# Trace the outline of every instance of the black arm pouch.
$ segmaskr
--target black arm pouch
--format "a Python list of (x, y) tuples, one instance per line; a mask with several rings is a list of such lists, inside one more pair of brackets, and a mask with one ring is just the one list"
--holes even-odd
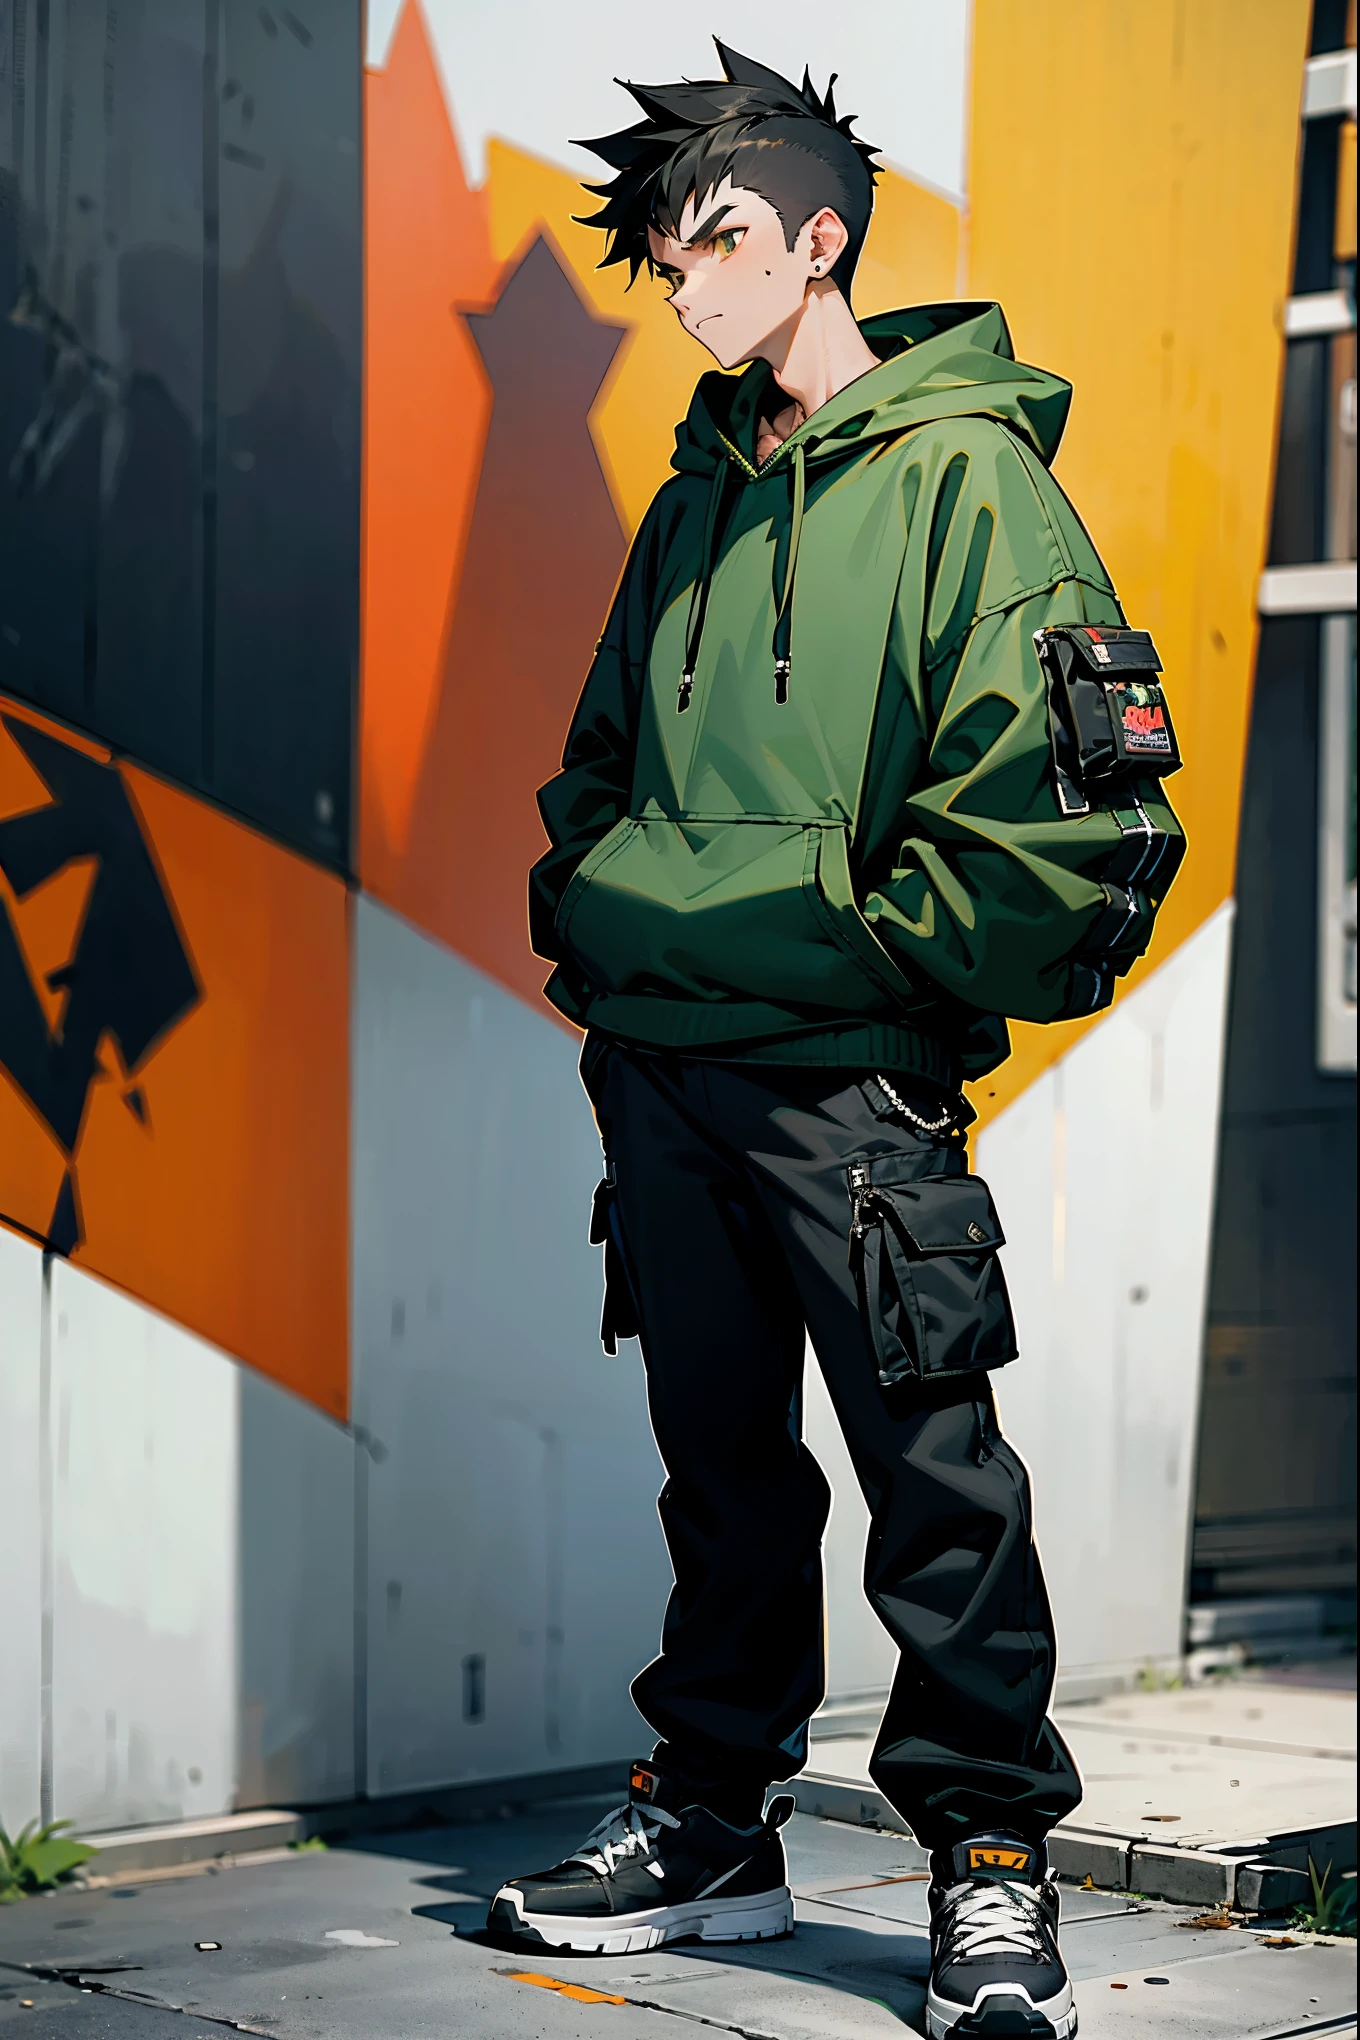
[(1092, 801), (1113, 797), (1122, 783), (1136, 776), (1164, 777), (1178, 770), (1182, 763), (1163, 687), (1160, 682), (1161, 663), (1149, 632), (1120, 627), (1065, 625), (1036, 631), (1035, 644), (1047, 684), (1054, 772), (1060, 806), (1066, 815), (1089, 814)]

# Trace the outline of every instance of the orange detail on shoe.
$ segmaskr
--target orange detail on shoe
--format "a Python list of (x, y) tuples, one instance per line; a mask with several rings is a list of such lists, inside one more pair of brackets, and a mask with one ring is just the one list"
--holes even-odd
[(1028, 1869), (1033, 1859), (1031, 1851), (1024, 1849), (1011, 1849), (994, 1846), (976, 1846), (969, 1849), (969, 1866), (971, 1870), (992, 1869), (1007, 1869), (1022, 1872)]

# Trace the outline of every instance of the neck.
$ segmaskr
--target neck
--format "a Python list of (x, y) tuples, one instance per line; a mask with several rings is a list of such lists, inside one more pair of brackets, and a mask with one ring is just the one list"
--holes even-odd
[(830, 282), (811, 285), (801, 309), (758, 349), (759, 356), (770, 363), (776, 383), (809, 417), (850, 383), (879, 364), (878, 358), (867, 345), (843, 294)]

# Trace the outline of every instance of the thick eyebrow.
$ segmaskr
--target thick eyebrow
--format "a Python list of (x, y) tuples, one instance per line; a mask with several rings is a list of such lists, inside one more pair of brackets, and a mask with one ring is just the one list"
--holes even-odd
[(682, 249), (689, 251), (701, 245), (710, 238), (721, 221), (735, 208), (733, 203), (729, 203), (716, 208), (701, 222), (695, 228), (689, 237), (680, 242)]

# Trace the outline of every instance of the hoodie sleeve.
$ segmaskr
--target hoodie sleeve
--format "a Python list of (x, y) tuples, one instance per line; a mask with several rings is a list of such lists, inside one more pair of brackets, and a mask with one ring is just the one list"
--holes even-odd
[(551, 846), (529, 873), (529, 929), (534, 953), (557, 964), (546, 993), (567, 1017), (583, 1023), (590, 996), (586, 980), (557, 937), (556, 921), (565, 893), (581, 861), (629, 811), (655, 546), (655, 505), (638, 532), (582, 691), (567, 738), (560, 771), (538, 791), (538, 807)]
[[(918, 567), (905, 574), (896, 625), (898, 655), (917, 741), (900, 746), (906, 786), (895, 814), (893, 866), (866, 892), (864, 915), (893, 954), (953, 997), (984, 1012), (1046, 1023), (1108, 1004), (1113, 982), (1146, 947), (1157, 906), (1184, 853), (1183, 837), (1157, 782), (1143, 779), (1136, 786), (1145, 816), (1166, 839), (1129, 881), (1135, 848), (1130, 829), (1146, 834), (1131, 806), (1095, 807), (1085, 818), (1063, 816), (1053, 786), (1046, 686), (1032, 636), (1056, 623), (1123, 623), (1119, 602), (1081, 524), (1048, 474), (999, 426), (971, 420), (960, 448), (940, 469)], [(1130, 887), (1112, 894), (1109, 881), (1123, 878)]]

